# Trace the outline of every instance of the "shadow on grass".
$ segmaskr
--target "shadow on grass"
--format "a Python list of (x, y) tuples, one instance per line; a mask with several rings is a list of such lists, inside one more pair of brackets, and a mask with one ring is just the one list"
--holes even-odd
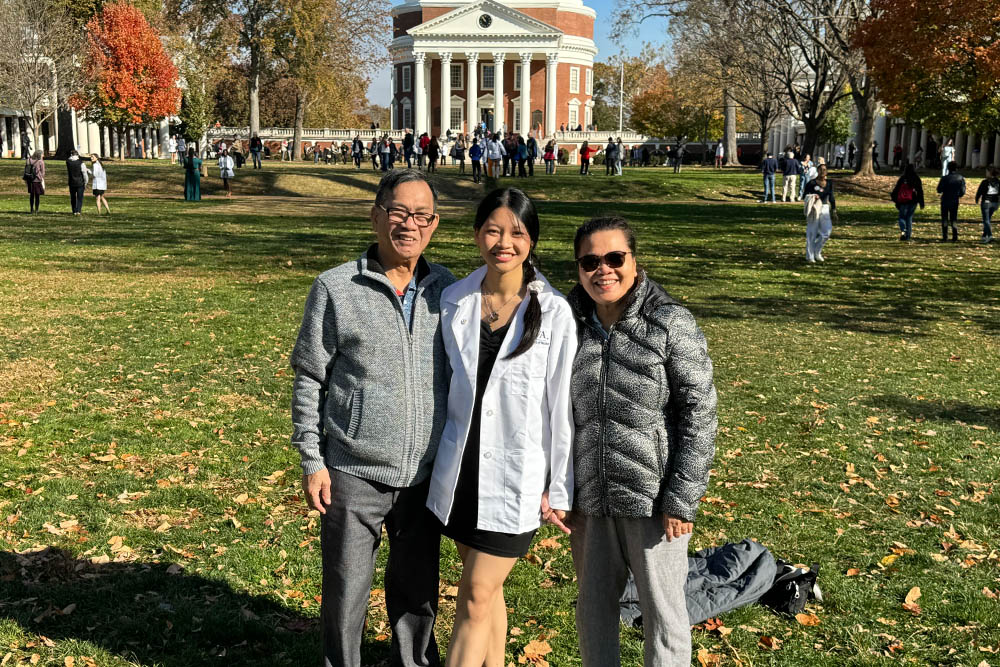
[[(320, 660), (320, 639), (318, 618), (303, 616), (271, 599), (236, 591), (223, 581), (184, 573), (168, 574), (169, 563), (116, 563), (98, 564), (75, 558), (64, 550), (49, 547), (41, 551), (22, 553), (0, 552), (0, 617), (11, 619), (26, 631), (56, 638), (90, 642), (129, 661), (172, 667), (206, 664), (287, 665), (317, 664)], [(376, 644), (362, 644), (362, 663), (378, 664), (389, 657), (389, 643)]]
[(905, 415), (910, 418), (921, 418), (934, 421), (951, 423), (958, 421), (972, 425), (984, 426), (994, 431), (1000, 431), (1000, 404), (978, 406), (966, 402), (953, 400), (941, 401), (922, 401), (900, 395), (879, 395), (870, 397), (865, 401), (872, 407), (884, 408)]

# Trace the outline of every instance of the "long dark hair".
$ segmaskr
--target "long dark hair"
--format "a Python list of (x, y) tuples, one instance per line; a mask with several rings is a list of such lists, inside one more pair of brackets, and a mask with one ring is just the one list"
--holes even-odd
[(920, 178), (916, 171), (915, 166), (911, 163), (907, 163), (904, 172), (900, 178), (901, 181), (906, 183), (913, 189), (921, 188), (921, 183)]
[[(500, 208), (506, 208), (510, 210), (527, 231), (531, 242), (531, 249), (528, 257), (522, 265), (523, 275), (523, 284), (527, 285), (536, 279), (539, 261), (534, 251), (539, 238), (539, 221), (536, 209), (531, 199), (521, 190), (514, 188), (499, 188), (488, 193), (480, 203), (477, 209), (473, 226), (476, 233), (480, 230), (494, 211)], [(508, 355), (507, 359), (515, 358), (530, 349), (539, 334), (541, 322), (541, 310), (536, 291), (528, 290), (529, 302), (526, 309), (524, 320), (524, 332), (516, 348)]]

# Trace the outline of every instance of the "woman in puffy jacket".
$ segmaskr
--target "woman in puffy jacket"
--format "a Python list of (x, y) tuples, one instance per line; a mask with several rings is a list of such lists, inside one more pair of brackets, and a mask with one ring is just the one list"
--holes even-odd
[(630, 569), (634, 573), (643, 616), (645, 665), (688, 666), (691, 660), (691, 637), (684, 591), (688, 568), (687, 550), (699, 501), (705, 491), (715, 450), (716, 402), (712, 365), (704, 338), (692, 315), (638, 267), (634, 232), (622, 217), (600, 217), (581, 226), (574, 242), (579, 282), (567, 297), (577, 320), (579, 347), (573, 366), (571, 389), (575, 427), (574, 446), (575, 497), (570, 525), (573, 557), (579, 584), (576, 620), (583, 667), (619, 666), (619, 599)]

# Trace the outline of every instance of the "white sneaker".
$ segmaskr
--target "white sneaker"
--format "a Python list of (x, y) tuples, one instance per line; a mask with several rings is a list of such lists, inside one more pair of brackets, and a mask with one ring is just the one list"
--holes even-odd
[(806, 258), (807, 263), (815, 263), (816, 260), (814, 258), (808, 257)]
[(820, 262), (824, 262), (825, 260), (822, 254), (818, 254), (816, 257), (816, 260)]

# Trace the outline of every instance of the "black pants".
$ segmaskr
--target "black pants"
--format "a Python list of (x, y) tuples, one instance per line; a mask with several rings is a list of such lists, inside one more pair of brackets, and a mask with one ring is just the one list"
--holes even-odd
[(590, 162), (589, 158), (585, 159), (582, 159), (581, 162), (580, 175), (584, 175), (589, 173)]
[(942, 201), (941, 206), (942, 241), (947, 240), (949, 225), (952, 233), (952, 241), (957, 241), (958, 236), (957, 225), (957, 220), (959, 201)]
[(527, 161), (527, 165), (528, 173), (529, 176), (533, 176), (534, 172), (533, 167), (535, 159), (534, 157), (529, 157)]
[(481, 166), (482, 164), (480, 160), (472, 160), (472, 175), (474, 182), (479, 183), (482, 177), (482, 171)]
[(40, 194), (35, 193), (29, 191), (29, 208), (31, 212), (39, 210), (40, 206)]
[(85, 186), (81, 185), (79, 186), (69, 186), (72, 212), (75, 214), (82, 211), (84, 192)]
[(502, 159), (503, 167), (503, 176), (513, 175), (513, 171), (511, 168), (511, 159), (509, 155), (505, 155)]
[(525, 178), (527, 177), (527, 173), (525, 167), (526, 160), (517, 160), (518, 172), (518, 177)]

